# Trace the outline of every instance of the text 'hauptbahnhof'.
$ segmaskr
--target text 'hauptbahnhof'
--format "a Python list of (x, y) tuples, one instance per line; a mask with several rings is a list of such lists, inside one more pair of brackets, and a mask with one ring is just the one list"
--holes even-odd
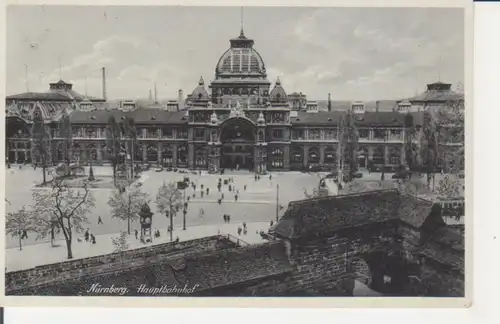
[(39, 93), (29, 92), (6, 97), (7, 132), (6, 137), (6, 158), (11, 163), (32, 163), (33, 152), (32, 125), (35, 116), (42, 116), (50, 141), (50, 163), (57, 163), (64, 160), (59, 125), (61, 118), (66, 115), (70, 118), (72, 129), (72, 153), (75, 161), (98, 164), (107, 162), (106, 135), (108, 121), (111, 115), (119, 122), (128, 116), (134, 119), (137, 133), (135, 150), (133, 156), (135, 160), (157, 165), (196, 169), (240, 168), (258, 172), (269, 170), (294, 170), (315, 168), (334, 169), (339, 162), (339, 123), (348, 110), (354, 115), (358, 133), (358, 149), (357, 158), (360, 169), (372, 165), (395, 166), (404, 164), (405, 115), (412, 114), (417, 134), (423, 123), (425, 112), (452, 100), (463, 100), (463, 94), (453, 91), (449, 83), (437, 82), (428, 84), (425, 92), (412, 98), (391, 101), (389, 110), (387, 102), (377, 101), (375, 107), (369, 107), (363, 102), (352, 102), (332, 110), (332, 103), (339, 106), (338, 102), (333, 102), (328, 94), (327, 109), (318, 109), (318, 102), (308, 101), (303, 93), (288, 94), (278, 78), (272, 86), (268, 79), (263, 59), (253, 46), (254, 42), (241, 31), (240, 36), (230, 40), (230, 48), (220, 57), (215, 70), (215, 79), (207, 86), (202, 77), (191, 94), (184, 98), (179, 90), (179, 100), (164, 105), (156, 102), (123, 101), (112, 108), (106, 98), (105, 71), (103, 67), (103, 99), (84, 96), (72, 90), (72, 84), (61, 81), (50, 84), (49, 92)]

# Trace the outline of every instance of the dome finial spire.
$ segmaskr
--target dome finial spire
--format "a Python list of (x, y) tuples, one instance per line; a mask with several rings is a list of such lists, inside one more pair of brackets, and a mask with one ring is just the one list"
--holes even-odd
[(240, 9), (240, 25), (241, 23), (240, 37), (245, 37), (244, 34), (244, 20), (243, 16), (244, 18), (243, 11), (243, 5)]
[(204, 85), (204, 81), (202, 76), (200, 76), (199, 83), (199, 85)]

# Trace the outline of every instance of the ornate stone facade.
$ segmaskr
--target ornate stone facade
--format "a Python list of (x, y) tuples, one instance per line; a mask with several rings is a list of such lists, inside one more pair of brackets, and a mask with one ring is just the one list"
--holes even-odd
[[(341, 121), (349, 110), (355, 117), (355, 123), (359, 137), (356, 157), (360, 168), (378, 167), (395, 167), (405, 162), (404, 145), (406, 137), (405, 118), (408, 112), (412, 114), (414, 123), (411, 140), (416, 146), (421, 137), (426, 101), (433, 105), (458, 96), (451, 92), (447, 84), (437, 83), (428, 85), (428, 91), (416, 98), (401, 102), (391, 111), (366, 111), (363, 103), (357, 102), (343, 106), (343, 110), (319, 111), (316, 103), (306, 102), (305, 95), (295, 93), (288, 96), (280, 79), (271, 88), (263, 59), (254, 48), (254, 41), (246, 37), (242, 31), (239, 37), (230, 40), (230, 47), (220, 58), (215, 69), (215, 79), (207, 86), (202, 77), (186, 101), (184, 111), (169, 111), (160, 108), (142, 107), (138, 103), (130, 102), (118, 109), (103, 109), (103, 100), (83, 97), (72, 90), (71, 85), (61, 81), (52, 85), (49, 93), (30, 93), (7, 97), (7, 134), (6, 157), (11, 163), (32, 162), (32, 115), (36, 107), (41, 110), (49, 139), (51, 151), (50, 160), (55, 163), (62, 160), (59, 120), (64, 112), (70, 115), (73, 135), (73, 159), (85, 163), (91, 161), (98, 164), (107, 162), (106, 135), (107, 121), (112, 115), (119, 123), (127, 116), (134, 119), (137, 133), (133, 152), (126, 152), (138, 162), (196, 169), (243, 168), (253, 171), (318, 169), (335, 170), (340, 160), (339, 142), (341, 129)], [(423, 109), (412, 110), (413, 104)], [(306, 104), (308, 109), (298, 109)]]

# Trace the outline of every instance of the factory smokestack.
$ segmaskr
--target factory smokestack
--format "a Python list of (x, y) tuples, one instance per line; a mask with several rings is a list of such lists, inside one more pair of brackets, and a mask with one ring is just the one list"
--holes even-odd
[(178, 91), (178, 111), (180, 111), (184, 109), (184, 104), (183, 91), (184, 90), (180, 89)]
[(332, 108), (331, 105), (331, 95), (329, 92), (328, 97), (328, 111), (330, 112)]
[(106, 84), (106, 74), (105, 67), (102, 67), (102, 96), (105, 101), (107, 101)]

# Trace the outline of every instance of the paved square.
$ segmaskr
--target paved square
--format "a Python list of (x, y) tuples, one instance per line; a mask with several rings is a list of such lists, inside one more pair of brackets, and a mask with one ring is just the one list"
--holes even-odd
[[(236, 224), (258, 222), (269, 222), (276, 219), (276, 203), (277, 187), (279, 183), (279, 204), (286, 208), (288, 201), (304, 199), (304, 188), (310, 192), (318, 186), (319, 175), (293, 172), (272, 173), (272, 179), (263, 175), (259, 181), (255, 181), (254, 174), (247, 172), (236, 172), (223, 175), (209, 174), (205, 172), (195, 175), (191, 173), (185, 174), (174, 172), (156, 172), (152, 170), (143, 173), (139, 181), (143, 183), (142, 187), (145, 192), (149, 194), (151, 201), (150, 205), (154, 213), (153, 220), (153, 229), (166, 229), (169, 225), (169, 219), (158, 213), (154, 202), (158, 188), (165, 182), (182, 180), (186, 176), (196, 184), (196, 192), (192, 187), (186, 188), (186, 196), (190, 196), (190, 200), (186, 219), (187, 227), (195, 226), (224, 224), (222, 214), (231, 214), (231, 223)], [(28, 206), (32, 204), (31, 190), (50, 190), (46, 188), (34, 188), (42, 179), (41, 170), (24, 167), (20, 169), (15, 167), (6, 170), (6, 211), (10, 212), (18, 210), (24, 205)], [(88, 216), (89, 222), (87, 226), (95, 235), (117, 233), (126, 229), (126, 222), (111, 218), (111, 210), (107, 203), (111, 189), (92, 189), (96, 200), (96, 207)], [(217, 188), (218, 178), (229, 179), (235, 179), (231, 189), (239, 190), (238, 201), (234, 200), (234, 190), (230, 192), (228, 184), (222, 187), (222, 192), (218, 192)], [(94, 175), (111, 175), (111, 166), (94, 167)], [(48, 239), (36, 241), (33, 233), (28, 233), (28, 239), (23, 240), (23, 244), (46, 243)], [(182, 227), (182, 213), (178, 213), (174, 220), (174, 232)], [(7, 236), (6, 240), (7, 248), (16, 248), (18, 244), (17, 240)], [(98, 226), (97, 221), (100, 215), (105, 223)], [(223, 202), (219, 205), (218, 199), (224, 194)], [(134, 222), (132, 228), (138, 228), (139, 224)], [(203, 185), (204, 194), (201, 198), (201, 185)], [(200, 215), (200, 209), (204, 209), (204, 215)], [(206, 188), (209, 188), (209, 195), (206, 194)]]

